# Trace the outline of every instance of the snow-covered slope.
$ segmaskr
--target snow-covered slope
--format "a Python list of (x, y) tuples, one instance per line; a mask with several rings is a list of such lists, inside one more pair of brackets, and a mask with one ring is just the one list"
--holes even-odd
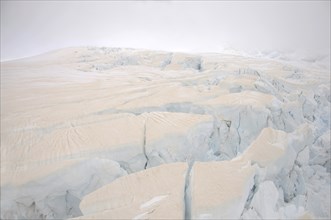
[(223, 218), (260, 219), (330, 218), (330, 173), (331, 169), (330, 128), (330, 70), (322, 66), (290, 61), (272, 60), (269, 56), (251, 57), (221, 54), (189, 54), (113, 48), (68, 48), (31, 58), (1, 63), (1, 218), (8, 219), (16, 218), (45, 219), (64, 218), (101, 219), (144, 218), (208, 219)]

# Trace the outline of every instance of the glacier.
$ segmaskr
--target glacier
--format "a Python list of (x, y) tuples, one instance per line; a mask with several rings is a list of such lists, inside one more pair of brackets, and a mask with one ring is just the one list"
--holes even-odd
[(101, 47), (74, 47), (59, 50), (33, 57), (1, 63), (1, 219), (221, 219), (330, 219), (330, 174), (331, 170), (330, 127), (331, 119), (330, 68), (320, 62), (281, 60), (273, 59), (267, 56), (251, 57), (233, 54), (202, 53), (198, 54)]

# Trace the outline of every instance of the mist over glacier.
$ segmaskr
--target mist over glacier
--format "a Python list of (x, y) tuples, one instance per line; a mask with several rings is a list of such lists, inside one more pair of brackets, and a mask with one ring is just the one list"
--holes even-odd
[(261, 52), (269, 53), (273, 51), (302, 59), (318, 59), (322, 56), (330, 55), (330, 1), (233, 1), (187, 1), (166, 1), (156, 2), (152, 1), (112, 2), (97, 1), (69, 2), (54, 1), (48, 2), (35, 1), (21, 2), (1, 1), (1, 60), (7, 60), (35, 55), (62, 48), (76, 46), (100, 46), (160, 50), (192, 53), (211, 52), (220, 53), (231, 50), (253, 54)]
[(331, 126), (330, 59), (330, 1), (123, 1), (1, 1), (1, 177), (0, 212), (1, 219), (330, 219)]

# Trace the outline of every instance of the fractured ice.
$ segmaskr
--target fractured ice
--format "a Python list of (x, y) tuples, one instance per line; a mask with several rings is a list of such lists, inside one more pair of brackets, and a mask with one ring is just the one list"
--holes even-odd
[(222, 54), (188, 54), (113, 48), (68, 48), (35, 57), (1, 63), (1, 219), (159, 219), (273, 219), (330, 218), (330, 173), (331, 169), (330, 128), (330, 70), (314, 65), (291, 64), (291, 60), (277, 61), (261, 57), (256, 58)]

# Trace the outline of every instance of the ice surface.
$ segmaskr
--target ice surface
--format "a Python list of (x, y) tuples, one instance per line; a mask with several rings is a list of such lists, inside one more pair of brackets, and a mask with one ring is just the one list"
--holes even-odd
[(1, 203), (2, 217), (5, 219), (20, 218), (27, 218), (31, 219), (40, 218), (53, 218), (57, 219), (77, 216), (82, 214), (79, 208), (79, 204), (82, 198), (89, 193), (121, 176), (126, 175), (126, 171), (122, 169), (118, 163), (110, 160), (96, 158), (94, 159), (81, 159), (65, 161), (33, 168), (27, 168), (8, 173), (6, 172), (1, 173), (2, 180), (1, 185)]
[(190, 184), (191, 196), (191, 207), (192, 219), (236, 219), (240, 218), (242, 210), (244, 209), (245, 203), (250, 191), (254, 184), (255, 168), (248, 163), (240, 161), (224, 161), (220, 162), (208, 162), (204, 163), (200, 162), (196, 162), (193, 167), (191, 173), (191, 180)]
[(184, 193), (186, 173), (188, 166), (184, 163), (172, 163), (155, 167), (120, 178), (86, 196), (82, 201), (80, 207), (84, 215), (81, 219), (138, 219), (142, 218), (157, 219), (167, 216), (171, 219), (182, 219), (184, 216)]
[(136, 219), (157, 218), (196, 219), (234, 218), (247, 219), (270, 219), (330, 218), (330, 176), (331, 166), (330, 131), (331, 117), (330, 70), (323, 64), (325, 57), (319, 57), (303, 60), (281, 59), (277, 52), (270, 52), (248, 57), (232, 54), (191, 54), (112, 48), (81, 47), (64, 49), (25, 59), (1, 63), (1, 218), (5, 219), (130, 218)]

